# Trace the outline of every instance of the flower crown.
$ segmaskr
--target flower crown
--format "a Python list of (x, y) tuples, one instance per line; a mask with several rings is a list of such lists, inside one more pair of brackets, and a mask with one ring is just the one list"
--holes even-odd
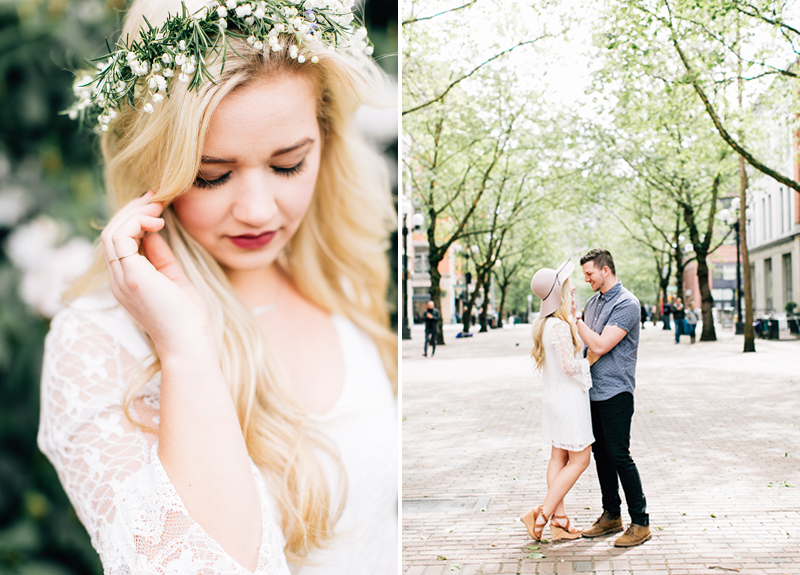
[[(129, 43), (121, 40), (107, 55), (90, 61), (95, 71), (85, 73), (75, 81), (73, 88), (78, 100), (63, 113), (89, 124), (95, 119), (100, 130), (105, 132), (125, 101), (136, 109), (136, 98), (141, 98), (141, 110), (152, 114), (155, 105), (169, 95), (171, 83), (177, 75), (177, 81), (189, 84), (189, 90), (198, 90), (206, 80), (215, 81), (207, 67), (221, 56), (223, 70), (228, 50), (228, 37), (241, 38), (258, 51), (268, 45), (274, 53), (281, 49), (278, 36), (282, 34), (293, 35), (297, 44), (289, 47), (289, 56), (301, 63), (308, 61), (315, 63), (319, 60), (308, 47), (308, 41), (315, 39), (349, 53), (372, 55), (373, 47), (368, 43), (366, 29), (353, 27), (354, 13), (342, 0), (264, 0), (213, 0), (191, 15), (182, 3), (182, 15), (171, 15), (160, 28), (154, 27), (145, 19), (148, 28), (140, 30), (140, 40)], [(205, 56), (215, 51), (214, 60), (206, 63)]]

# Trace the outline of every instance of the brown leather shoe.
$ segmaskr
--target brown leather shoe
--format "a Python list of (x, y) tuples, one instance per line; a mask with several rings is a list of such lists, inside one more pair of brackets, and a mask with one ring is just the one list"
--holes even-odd
[(631, 547), (639, 545), (651, 539), (652, 536), (651, 531), (649, 526), (630, 524), (625, 533), (615, 541), (614, 546), (617, 547)]
[(590, 528), (583, 530), (582, 536), (588, 538), (593, 538), (612, 533), (615, 533), (623, 531), (623, 525), (621, 517), (612, 518), (605, 510)]

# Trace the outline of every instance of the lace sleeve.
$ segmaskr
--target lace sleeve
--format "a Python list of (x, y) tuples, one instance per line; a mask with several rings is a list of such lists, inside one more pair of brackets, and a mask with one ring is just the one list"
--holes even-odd
[(578, 356), (575, 353), (570, 330), (568, 325), (562, 321), (556, 321), (552, 328), (552, 341), (560, 368), (567, 374), (579, 383), (584, 391), (589, 390), (592, 386), (589, 362), (585, 359)]
[[(94, 320), (93, 315), (67, 309), (56, 316), (46, 342), (42, 379), (41, 412), (38, 443), (55, 467), (63, 486), (100, 556), (107, 575), (138, 574), (230, 574), (243, 575), (251, 573), (235, 561), (190, 516), (159, 460), (157, 436), (143, 431), (130, 424), (119, 405), (130, 373), (139, 363), (119, 341), (126, 334)], [(261, 503), (262, 537), (256, 575), (289, 575), (282, 549), (282, 535), (270, 512), (265, 487), (259, 470), (252, 464)], [(134, 401), (134, 413), (147, 425), (158, 426), (158, 388), (151, 396)]]

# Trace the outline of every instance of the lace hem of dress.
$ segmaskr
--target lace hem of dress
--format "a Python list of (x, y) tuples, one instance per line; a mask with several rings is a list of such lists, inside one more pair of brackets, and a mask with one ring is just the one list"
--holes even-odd
[(552, 446), (561, 449), (574, 452), (579, 452), (594, 444), (594, 440), (588, 443), (582, 444), (560, 444), (556, 442), (550, 442)]

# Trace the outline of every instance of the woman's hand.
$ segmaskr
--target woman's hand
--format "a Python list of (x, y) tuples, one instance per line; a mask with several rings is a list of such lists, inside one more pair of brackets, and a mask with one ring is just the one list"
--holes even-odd
[[(125, 206), (113, 217), (100, 235), (108, 264), (112, 291), (116, 298), (151, 337), (160, 355), (179, 351), (187, 345), (213, 345), (206, 304), (193, 284), (189, 281), (166, 242), (156, 232), (163, 228), (164, 220), (160, 216), (164, 208), (160, 202), (149, 203), (154, 194), (150, 191)], [(138, 252), (144, 247), (144, 256)]]

